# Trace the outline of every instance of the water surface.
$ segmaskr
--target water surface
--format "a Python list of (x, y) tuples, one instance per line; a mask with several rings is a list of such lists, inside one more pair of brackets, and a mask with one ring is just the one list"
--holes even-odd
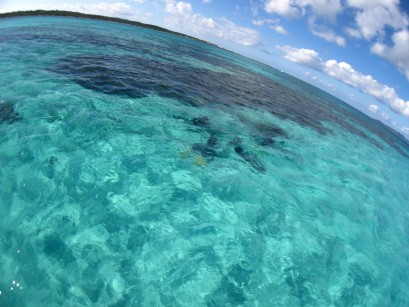
[(409, 301), (406, 291), (409, 287), (409, 151), (407, 143), (385, 128), (337, 99), (286, 74), (235, 54), (193, 40), (140, 28), (107, 22), (57, 17), (27, 17), (0, 20), (0, 305), (11, 306), (193, 306), (407, 306)]

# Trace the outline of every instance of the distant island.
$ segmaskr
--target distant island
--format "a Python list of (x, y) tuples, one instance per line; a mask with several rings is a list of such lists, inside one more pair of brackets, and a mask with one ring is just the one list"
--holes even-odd
[(169, 30), (155, 25), (147, 24), (135, 21), (114, 17), (110, 17), (98, 15), (88, 14), (70, 11), (54, 10), (35, 10), (33, 11), (20, 11), (5, 13), (0, 13), (0, 18), (18, 17), (31, 16), (59, 16), (66, 17), (83, 18), (107, 21), (121, 23), (145, 28), (159, 31), (191, 39), (210, 45), (218, 47), (217, 45), (185, 34)]

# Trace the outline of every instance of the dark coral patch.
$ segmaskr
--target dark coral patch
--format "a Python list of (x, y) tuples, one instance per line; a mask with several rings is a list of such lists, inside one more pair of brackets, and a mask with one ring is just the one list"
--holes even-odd
[[(329, 95), (316, 89), (316, 93), (311, 93), (311, 86), (304, 82), (288, 76), (295, 89), (275, 81), (267, 76), (247, 69), (235, 63), (220, 60), (216, 63), (231, 73), (219, 72), (181, 64), (163, 57), (159, 60), (131, 55), (112, 56), (108, 55), (81, 55), (62, 58), (49, 70), (64, 76), (85, 88), (111, 95), (116, 95), (139, 98), (152, 94), (175, 99), (181, 102), (198, 107), (219, 104), (230, 106), (243, 106), (268, 112), (282, 119), (296, 122), (300, 125), (314, 130), (321, 134), (332, 132), (326, 122), (334, 123), (372, 143), (382, 149), (382, 145), (370, 133), (376, 134), (402, 154), (407, 155), (403, 149), (406, 145), (401, 139), (388, 132), (379, 124)], [(271, 126), (257, 129), (256, 136), (260, 145), (269, 146), (274, 146), (276, 137), (286, 135), (285, 131), (277, 127)], [(203, 50), (185, 50), (178, 45), (171, 53), (183, 56), (188, 56), (202, 60)], [(205, 127), (209, 125), (209, 120), (205, 117), (193, 118), (191, 123), (196, 126)], [(215, 64), (215, 57), (204, 59)], [(145, 52), (150, 53), (155, 52), (148, 48)], [(273, 73), (275, 69), (269, 68)]]
[(21, 117), (19, 113), (15, 111), (13, 104), (6, 102), (0, 101), (0, 123), (3, 122), (11, 123), (16, 121), (20, 119)]

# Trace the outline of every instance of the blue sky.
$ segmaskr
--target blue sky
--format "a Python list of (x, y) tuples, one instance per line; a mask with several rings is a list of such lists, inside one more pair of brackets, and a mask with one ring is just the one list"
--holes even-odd
[(409, 1), (405, 0), (239, 0), (232, 1), (220, 0), (120, 0), (116, 1), (80, 0), (69, 0), (53, 1), (49, 0), (29, 1), (0, 0), (0, 12), (36, 9), (61, 9), (120, 17), (158, 25), (201, 38), (260, 61), (287, 72), (315, 85), (333, 94), (371, 116), (393, 127), (409, 138)]

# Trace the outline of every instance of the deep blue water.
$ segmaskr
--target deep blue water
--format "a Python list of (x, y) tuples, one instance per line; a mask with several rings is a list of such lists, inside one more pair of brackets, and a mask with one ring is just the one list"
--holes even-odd
[(409, 146), (405, 140), (341, 101), (289, 75), (222, 49), (180, 37), (131, 26), (107, 22), (57, 17), (27, 17), (0, 20), (0, 306), (276, 306), (407, 306), (409, 302), (405, 289), (409, 288)]

